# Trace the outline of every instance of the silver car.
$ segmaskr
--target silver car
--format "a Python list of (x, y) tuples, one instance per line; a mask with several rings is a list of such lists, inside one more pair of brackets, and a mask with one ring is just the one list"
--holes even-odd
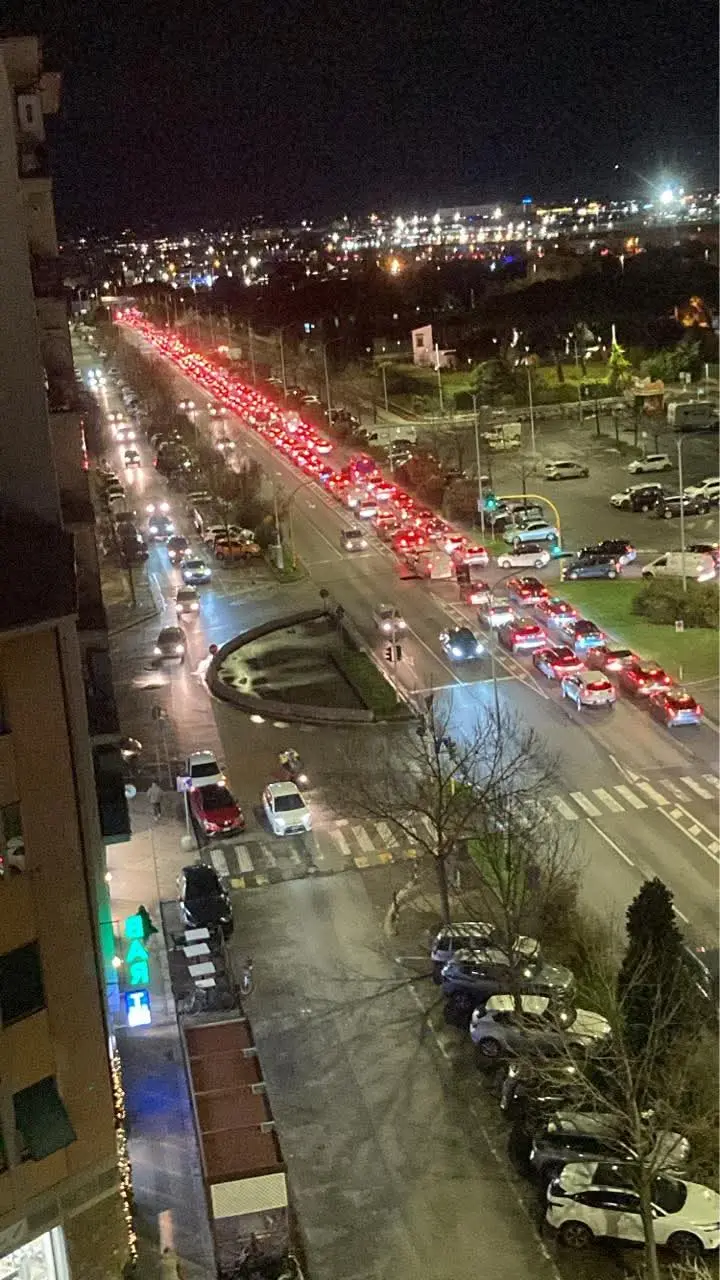
[(373, 619), (378, 629), (385, 635), (391, 635), (395, 633), (404, 632), (407, 628), (406, 621), (398, 609), (390, 605), (380, 604), (373, 611)]
[(503, 1055), (538, 1053), (544, 1056), (556, 1050), (559, 1045), (575, 1045), (586, 1049), (610, 1035), (610, 1024), (601, 1014), (559, 1003), (544, 996), (522, 994), (517, 1002), (513, 995), (499, 994), (487, 999), (484, 1008), (475, 1008), (470, 1021), (470, 1034), (479, 1058), (497, 1058)]
[(616, 701), (617, 694), (615, 687), (605, 674), (597, 671), (582, 670), (564, 676), (561, 681), (561, 693), (564, 698), (568, 698), (574, 702), (579, 710), (584, 707), (611, 707)]
[[(444, 926), (435, 936), (431, 945), (431, 958), (433, 965), (433, 977), (436, 982), (440, 982), (442, 969), (459, 951), (471, 952), (487, 946), (497, 939), (497, 931), (492, 923), (477, 921), (465, 921)], [(539, 942), (533, 938), (521, 936), (516, 940), (514, 950), (531, 960), (536, 957), (539, 951)]]

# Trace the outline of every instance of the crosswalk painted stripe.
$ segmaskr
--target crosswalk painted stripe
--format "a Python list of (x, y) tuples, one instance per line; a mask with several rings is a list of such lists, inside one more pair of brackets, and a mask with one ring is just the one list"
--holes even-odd
[(676, 783), (671, 779), (664, 779), (663, 784), (671, 793), (678, 800), (684, 803), (688, 799), (684, 790)]
[(353, 854), (351, 849), (347, 841), (341, 831), (337, 830), (333, 830), (330, 834), (332, 839), (338, 846), (343, 856), (348, 858), (352, 858)]
[(637, 789), (641, 791), (655, 804), (661, 807), (669, 804), (668, 798), (654, 789), (649, 782), (643, 781), (639, 781), (635, 784)]
[(702, 786), (691, 776), (682, 776), (681, 780), (689, 789), (693, 791), (701, 797), (705, 799), (713, 799), (712, 793)]
[(391, 848), (397, 846), (397, 840), (388, 824), (384, 822), (378, 822), (376, 825), (377, 830), (384, 844), (385, 848)]
[(647, 808), (646, 802), (639, 797), (635, 793), (630, 787), (618, 783), (614, 788), (630, 806), (638, 810)]
[(593, 789), (593, 794), (613, 813), (624, 812), (624, 808), (614, 797), (610, 792), (603, 788)]
[(353, 826), (351, 830), (361, 849), (366, 853), (372, 852), (374, 848), (373, 842), (363, 826)]
[(566, 801), (559, 795), (552, 795), (549, 800), (550, 804), (553, 806), (560, 816), (567, 820), (578, 820), (578, 815)]
[[(210, 852), (211, 861), (214, 868), (219, 877), (229, 877), (229, 873), (227, 861), (224, 852), (219, 849), (212, 849)], [(253, 871), (252, 863), (250, 863), (249, 870)]]
[(261, 843), (259, 847), (269, 867), (273, 867), (277, 866), (277, 861), (272, 851), (267, 844)]
[(702, 779), (710, 785), (715, 787), (716, 789), (720, 790), (720, 777), (716, 775), (710, 774), (704, 774)]
[(592, 817), (598, 817), (602, 815), (602, 811), (581, 792), (571, 792), (570, 796), (585, 813)]

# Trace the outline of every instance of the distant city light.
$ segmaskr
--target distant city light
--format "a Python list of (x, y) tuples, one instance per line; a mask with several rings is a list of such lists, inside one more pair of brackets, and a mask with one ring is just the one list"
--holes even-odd
[(674, 199), (674, 191), (670, 188), (665, 188), (660, 195), (660, 202), (664, 205), (670, 205)]

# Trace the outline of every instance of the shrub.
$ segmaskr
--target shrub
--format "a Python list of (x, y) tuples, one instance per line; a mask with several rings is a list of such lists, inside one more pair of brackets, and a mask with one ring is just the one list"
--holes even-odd
[(643, 584), (632, 603), (633, 612), (643, 616), (653, 623), (671, 625), (678, 619), (682, 619), (687, 627), (717, 629), (720, 621), (718, 591), (717, 584), (713, 582), (701, 583), (691, 580), (687, 581), (687, 591), (683, 592), (681, 579), (650, 579)]

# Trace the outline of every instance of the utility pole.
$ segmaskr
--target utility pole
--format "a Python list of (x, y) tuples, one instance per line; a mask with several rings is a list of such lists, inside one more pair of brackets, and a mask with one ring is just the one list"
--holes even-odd
[(481, 533), (484, 538), (485, 534), (485, 523), (484, 502), (480, 450), (478, 409), (477, 405), (478, 395), (473, 393), (472, 397), (474, 416), (474, 426), (476, 453), (476, 457), (478, 488), (478, 511), (480, 518)]
[(439, 411), (442, 416), (444, 413), (444, 403), (442, 383), (439, 352), (439, 344), (435, 343), (436, 367), (436, 371), (438, 382), (439, 406)]
[(327, 344), (323, 342), (322, 347), (324, 372), (326, 392), (327, 408), (327, 415), (328, 423), (332, 422), (332, 412), (331, 393), (329, 371), (327, 357)]
[(683, 479), (683, 462), (682, 449), (683, 439), (681, 435), (676, 440), (678, 465), (678, 485), (680, 497), (680, 511), (679, 515), (680, 521), (681, 565), (682, 588), (683, 592), (687, 593), (687, 574), (686, 570), (684, 494)]
[(253, 335), (251, 323), (248, 319), (247, 326), (249, 352), (251, 368), (251, 373), (253, 385), (256, 385), (256, 371), (253, 341)]
[(528, 389), (531, 441), (531, 451), (534, 460), (536, 455), (535, 420), (534, 414), (533, 391), (532, 387), (531, 366), (526, 358), (526, 366)]
[(213, 313), (210, 309), (209, 316), (210, 335), (211, 343), (211, 347), (214, 348), (215, 346), (215, 331), (214, 326)]
[(386, 368), (384, 364), (380, 365), (382, 379), (384, 407), (386, 412), (389, 411), (388, 393), (387, 389)]
[(273, 495), (274, 517), (276, 537), (276, 559), (277, 567), (281, 572), (284, 568), (284, 561), (279, 512), (277, 489), (277, 485), (273, 483)]

